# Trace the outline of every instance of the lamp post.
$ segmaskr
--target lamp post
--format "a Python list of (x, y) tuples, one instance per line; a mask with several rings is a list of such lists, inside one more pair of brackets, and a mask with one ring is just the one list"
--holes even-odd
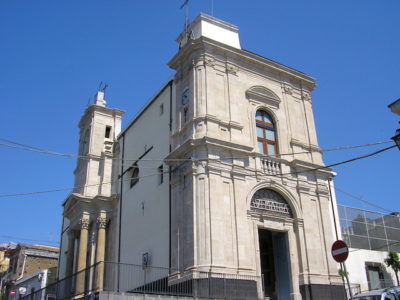
[[(388, 105), (392, 112), (398, 115), (400, 115), (400, 98), (398, 99), (392, 103)], [(395, 137), (394, 135), (391, 139), (395, 142), (399, 149), (400, 151), (400, 129), (397, 129), (396, 132)]]

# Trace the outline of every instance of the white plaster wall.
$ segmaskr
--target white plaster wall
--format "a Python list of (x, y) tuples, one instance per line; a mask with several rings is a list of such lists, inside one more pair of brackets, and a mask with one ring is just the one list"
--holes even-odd
[[(130, 172), (126, 173), (123, 178), (122, 196), (121, 245), (121, 263), (142, 264), (142, 253), (149, 252), (151, 266), (168, 267), (169, 263), (169, 184), (168, 173), (164, 174), (164, 182), (159, 186), (158, 167), (163, 164), (164, 172), (168, 172), (168, 167), (163, 163), (163, 159), (169, 154), (170, 87), (167, 87), (152, 103), (143, 113), (123, 134), (120, 138), (120, 152), (124, 147), (124, 170), (128, 169), (138, 157), (144, 154), (147, 149), (154, 148), (138, 162), (139, 170), (139, 182), (131, 188), (130, 183)], [(160, 114), (160, 105), (163, 105), (163, 114)]]
[(350, 251), (348, 259), (346, 261), (346, 267), (349, 274), (349, 279), (352, 284), (360, 284), (361, 291), (368, 290), (368, 284), (365, 263), (368, 262), (381, 263), (381, 268), (384, 274), (385, 280), (392, 280), (393, 286), (395, 286), (396, 282), (395, 275), (392, 269), (387, 267), (384, 262), (384, 259), (388, 257), (388, 252), (384, 251), (376, 251), (360, 249), (350, 248), (349, 251)]

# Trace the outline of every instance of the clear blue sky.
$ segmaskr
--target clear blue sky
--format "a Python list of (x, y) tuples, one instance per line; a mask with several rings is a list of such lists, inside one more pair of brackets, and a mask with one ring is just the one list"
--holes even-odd
[[(178, 49), (175, 40), (184, 23), (184, 11), (179, 9), (184, 0), (150, 0), (144, 1), (90, 0), (44, 1), (0, 1), (0, 65), (1, 137), (52, 151), (75, 154), (78, 147), (78, 122), (89, 98), (93, 96), (102, 80), (108, 82), (107, 105), (125, 110), (124, 125), (130, 120), (138, 110), (173, 73), (166, 64)], [(387, 105), (400, 97), (400, 42), (399, 1), (320, 1), (214, 0), (214, 16), (239, 26), (242, 47), (246, 49), (304, 72), (317, 79), (317, 87), (312, 95), (320, 148), (324, 149), (390, 140), (400, 118), (389, 111)], [(20, 238), (58, 242), (61, 218), (61, 204), (69, 192), (64, 192), (0, 198), (0, 242), (31, 242)], [(1, 169), (0, 194), (17, 193), (72, 187), (75, 159), (40, 154), (0, 146), (0, 163)], [(400, 211), (399, 191), (399, 150), (393, 149), (379, 155), (334, 168), (338, 174), (335, 181), (338, 188), (392, 211)], [(375, 151), (388, 144), (367, 148), (329, 152), (323, 157), (326, 164), (337, 162)], [(191, 20), (200, 12), (211, 14), (211, 0), (190, 0), (189, 16)], [(338, 191), (338, 202), (346, 205), (379, 211)]]

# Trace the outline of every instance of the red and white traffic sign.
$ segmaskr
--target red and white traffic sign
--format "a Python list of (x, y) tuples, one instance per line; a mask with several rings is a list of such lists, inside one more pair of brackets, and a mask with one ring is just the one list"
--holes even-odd
[(331, 250), (334, 260), (340, 263), (344, 262), (347, 258), (349, 254), (348, 246), (347, 246), (345, 242), (341, 240), (338, 240), (333, 243)]
[(10, 296), (15, 296), (16, 295), (16, 291), (14, 290), (10, 290)]

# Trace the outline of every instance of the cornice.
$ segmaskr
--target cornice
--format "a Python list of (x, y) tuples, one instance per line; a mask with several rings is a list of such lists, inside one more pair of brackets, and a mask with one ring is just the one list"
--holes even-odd
[(87, 118), (93, 113), (98, 112), (102, 113), (106, 115), (120, 116), (121, 117), (124, 115), (125, 111), (118, 109), (105, 107), (93, 104), (94, 105), (89, 106), (84, 112), (78, 125), (79, 128), (84, 128), (85, 123)]
[[(289, 163), (297, 172), (302, 171), (313, 171), (326, 176), (329, 178), (333, 177), (335, 174), (332, 170), (332, 169), (323, 165), (320, 165), (301, 160), (295, 159)], [(302, 169), (304, 170), (299, 170)]]
[[(168, 62), (168, 66), (174, 69), (176, 69), (181, 66), (181, 61), (187, 59), (190, 54), (198, 50), (208, 51), (207, 46), (211, 46), (215, 50), (220, 52), (224, 55), (230, 55), (235, 56), (240, 59), (260, 66), (263, 68), (267, 68), (278, 72), (301, 81), (303, 85), (305, 85), (311, 92), (315, 87), (315, 79), (308, 75), (302, 72), (289, 67), (264, 57), (246, 50), (239, 49), (226, 45), (205, 37), (201, 37), (195, 40), (191, 40)], [(239, 65), (238, 68), (242, 68)]]
[(292, 144), (290, 145), (295, 145), (305, 149), (309, 149), (309, 150), (314, 152), (318, 152), (322, 154), (322, 150), (316, 145), (312, 145), (306, 144), (296, 139), (294, 139), (292, 138), (290, 142)]

